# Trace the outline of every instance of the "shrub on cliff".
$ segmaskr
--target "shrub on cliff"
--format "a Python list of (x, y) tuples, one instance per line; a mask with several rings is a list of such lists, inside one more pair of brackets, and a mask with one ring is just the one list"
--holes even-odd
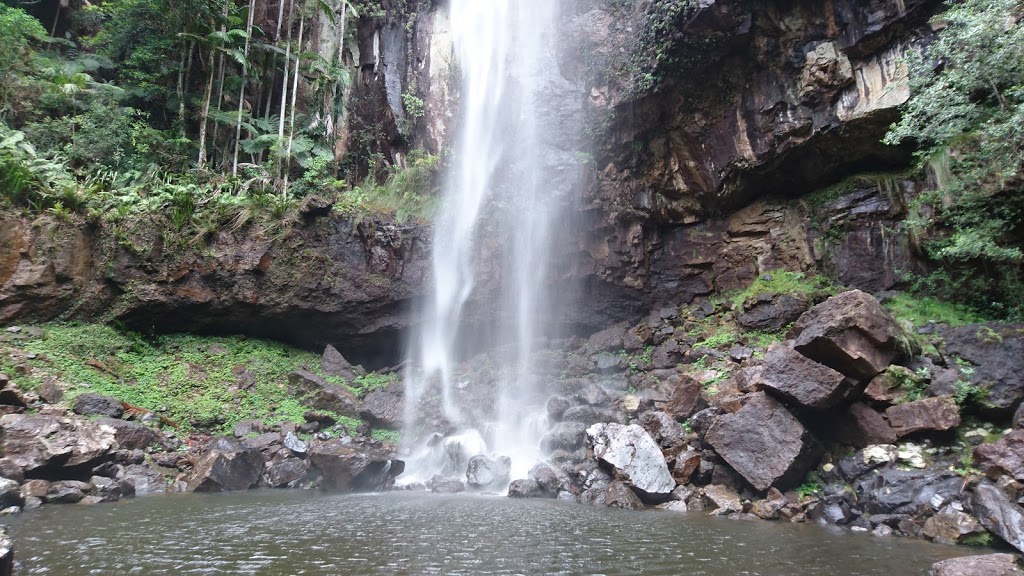
[(1022, 283), (1022, 218), (1024, 207), (1024, 3), (1020, 0), (966, 0), (949, 3), (948, 10), (936, 17), (934, 24), (941, 27), (937, 40), (922, 54), (909, 59), (911, 94), (900, 121), (893, 125), (885, 141), (893, 145), (910, 139), (920, 144), (919, 157), (932, 168), (937, 190), (921, 197), (910, 225), (929, 230), (936, 239), (925, 246), (929, 256), (946, 266), (932, 282), (935, 287), (942, 285), (952, 294), (970, 294), (975, 305), (1005, 315), (1021, 315), (1024, 290)]

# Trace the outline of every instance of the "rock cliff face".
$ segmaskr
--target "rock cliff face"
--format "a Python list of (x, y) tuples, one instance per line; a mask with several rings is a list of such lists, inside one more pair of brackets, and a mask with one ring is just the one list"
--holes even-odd
[[(832, 269), (844, 283), (870, 290), (886, 289), (896, 283), (896, 272), (917, 267), (899, 222), (906, 199), (919, 191), (921, 183), (896, 180), (848, 186), (815, 204), (796, 199), (861, 172), (882, 172), (907, 165), (908, 150), (883, 146), (880, 140), (908, 95), (899, 57), (931, 34), (926, 22), (940, 2), (843, 1), (815, 2), (755, 2), (702, 0), (666, 17), (665, 2), (635, 2), (626, 10), (613, 3), (588, 2), (569, 29), (605, 28), (590, 75), (589, 106), (594, 125), (597, 175), (588, 197), (592, 224), (582, 249), (589, 258), (583, 273), (635, 292), (641, 302), (658, 304), (745, 285), (760, 272), (774, 268), (806, 269), (818, 265)], [(644, 32), (659, 23), (669, 28), (668, 39), (655, 42)], [(670, 64), (651, 68), (648, 60), (652, 51)]]
[[(582, 232), (564, 241), (566, 265), (552, 281), (581, 287), (586, 304), (567, 311), (566, 321), (574, 332), (589, 333), (664, 305), (689, 302), (697, 296), (745, 286), (759, 274), (775, 268), (831, 270), (843, 283), (870, 291), (892, 288), (901, 272), (917, 268), (912, 243), (901, 229), (907, 201), (928, 183), (896, 176), (874, 177), (820, 190), (862, 172), (883, 172), (907, 165), (908, 150), (884, 147), (879, 141), (906, 95), (898, 56), (928, 38), (927, 18), (942, 4), (937, 0), (873, 1), (696, 0), (692, 2), (567, 0), (563, 4), (564, 35), (557, 43), (557, 90), (547, 95), (547, 108), (585, 114), (589, 143), (568, 142), (562, 156), (575, 157), (586, 185), (582, 193)], [(140, 225), (128, 233), (106, 227), (7, 217), (0, 224), (0, 322), (105, 316), (139, 329), (249, 332), (315, 347), (331, 342), (357, 361), (383, 364), (399, 359), (398, 332), (413, 323), (407, 304), (422, 293), (429, 257), (429, 233), (425, 228), (327, 218), (301, 223), (276, 236), (224, 231), (192, 246), (169, 246), (159, 234)], [(393, 164), (417, 147), (438, 154), (449, 144), (458, 113), (445, 2), (388, 3), (347, 20), (348, 35), (327, 19), (312, 24), (311, 44), (322, 52), (343, 49), (356, 72), (348, 111), (337, 128), (348, 135), (346, 151), (354, 161), (376, 154)], [(494, 278), (482, 278), (473, 311), (481, 322), (490, 314)], [(423, 100), (422, 110), (408, 111), (404, 94)], [(260, 4), (264, 18), (276, 19), (276, 4)]]
[(407, 300), (419, 295), (429, 257), (425, 229), (412, 226), (328, 219), (299, 223), (274, 239), (269, 233), (252, 235), (224, 231), (199, 245), (171, 244), (159, 231), (140, 225), (129, 232), (113, 227), (7, 217), (0, 222), (0, 324), (31, 320), (99, 317), (119, 321), (138, 330), (246, 333), (295, 343), (310, 348), (322, 348), (326, 343), (339, 342), (361, 362), (379, 366), (401, 355), (398, 331), (409, 324)]

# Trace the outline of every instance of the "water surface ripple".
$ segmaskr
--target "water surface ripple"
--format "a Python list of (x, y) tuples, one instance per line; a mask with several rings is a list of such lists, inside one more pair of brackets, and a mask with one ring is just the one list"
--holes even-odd
[(96, 506), (56, 505), (23, 514), (10, 523), (23, 573), (55, 576), (140, 574), (145, 575), (343, 575), (482, 574), (792, 576), (813, 575), (924, 575), (932, 561), (977, 551), (900, 538), (882, 538), (822, 527), (771, 522), (752, 522), (656, 511), (619, 511), (554, 501), (513, 499), (483, 496), (441, 496), (402, 494), (330, 496), (293, 491), (255, 491), (221, 495), (177, 495), (155, 496)]

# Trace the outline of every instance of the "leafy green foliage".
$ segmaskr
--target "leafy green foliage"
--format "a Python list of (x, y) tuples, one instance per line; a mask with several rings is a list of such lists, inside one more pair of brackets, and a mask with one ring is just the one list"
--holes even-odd
[(367, 212), (392, 214), (398, 222), (404, 222), (411, 219), (417, 221), (427, 221), (433, 218), (438, 206), (437, 179), (442, 160), (437, 156), (416, 153), (410, 155), (407, 167), (392, 170), (381, 183), (374, 178), (369, 178), (360, 185), (342, 195), (336, 209), (345, 214), (359, 215)]
[(808, 481), (796, 488), (796, 491), (801, 499), (811, 497), (822, 492), (822, 486), (817, 481)]
[[(30, 389), (42, 377), (56, 377), (69, 386), (66, 396), (69, 400), (84, 392), (98, 392), (164, 415), (181, 426), (183, 431), (229, 432), (237, 421), (252, 418), (261, 419), (270, 423), (284, 421), (303, 422), (303, 414), (311, 408), (289, 390), (286, 375), (299, 367), (319, 373), (319, 357), (314, 354), (272, 342), (240, 337), (204, 337), (178, 334), (149, 338), (101, 324), (51, 324), (42, 326), (44, 335), (16, 343), (23, 351), (38, 355), (31, 363), (32, 373), (15, 380)], [(366, 390), (391, 376), (371, 374), (354, 383), (353, 391)], [(362, 424), (359, 420), (337, 417), (338, 421), (352, 433)], [(0, 345), (0, 358), (9, 358), (14, 346)], [(249, 378), (253, 383), (250, 388), (238, 383)], [(327, 378), (335, 384), (348, 385), (335, 378)]]
[(916, 212), (930, 215), (909, 221), (920, 231), (938, 232), (925, 246), (928, 255), (961, 277), (981, 276), (988, 281), (959, 287), (973, 307), (1011, 316), (1023, 314), (1021, 278), (1024, 255), (1020, 246), (1024, 206), (1024, 25), (1019, 17), (1024, 6), (1020, 0), (967, 0), (949, 3), (948, 10), (935, 17), (945, 25), (934, 44), (928, 47), (926, 53), (909, 58), (911, 97), (899, 122), (893, 125), (885, 140), (890, 145), (910, 140), (920, 145), (919, 158), (932, 169), (938, 189), (919, 198)]
[(922, 326), (931, 322), (945, 324), (954, 327), (981, 322), (988, 319), (968, 307), (961, 304), (942, 301), (930, 296), (907, 293), (900, 293), (884, 301), (883, 306), (891, 312), (897, 318), (908, 322), (914, 326)]

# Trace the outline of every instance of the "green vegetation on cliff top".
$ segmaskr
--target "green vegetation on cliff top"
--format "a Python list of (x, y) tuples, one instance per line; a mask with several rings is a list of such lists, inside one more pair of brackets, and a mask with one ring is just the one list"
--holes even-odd
[[(320, 356), (274, 342), (233, 336), (200, 336), (177, 334), (148, 338), (101, 324), (44, 324), (16, 335), (6, 334), (0, 341), (0, 372), (8, 374), (22, 389), (35, 390), (44, 380), (53, 379), (66, 389), (65, 403), (85, 392), (100, 393), (165, 416), (179, 425), (184, 432), (228, 433), (240, 419), (261, 419), (268, 423), (287, 421), (303, 423), (303, 414), (312, 409), (289, 389), (286, 374), (302, 367), (358, 394), (391, 384), (393, 376), (372, 373), (349, 382), (322, 374), (319, 369)], [(337, 421), (352, 434), (360, 426), (361, 421), (335, 415)], [(252, 386), (239, 385), (244, 376)], [(382, 430), (377, 436), (390, 437), (391, 433)]]
[[(251, 2), (211, 0), (126, 0), (59, 7), (56, 17), (38, 2), (8, 1), (0, 4), (0, 119), (0, 206), (30, 215), (48, 212), (61, 218), (79, 215), (95, 222), (144, 216), (156, 225), (197, 238), (220, 228), (271, 227), (290, 222), (304, 197), (314, 193), (334, 203), (345, 216), (361, 218), (384, 215), (401, 220), (432, 218), (439, 159), (421, 154), (386, 162), (371, 142), (345, 147), (340, 139), (345, 130), (330, 128), (344, 124), (350, 71), (333, 50), (326, 58), (300, 39), (299, 30), (321, 14), (351, 36), (356, 26), (343, 24), (357, 12), (347, 0), (298, 0), (278, 30), (263, 30), (251, 20)], [(291, 92), (296, 84), (304, 95), (297, 101)]]

